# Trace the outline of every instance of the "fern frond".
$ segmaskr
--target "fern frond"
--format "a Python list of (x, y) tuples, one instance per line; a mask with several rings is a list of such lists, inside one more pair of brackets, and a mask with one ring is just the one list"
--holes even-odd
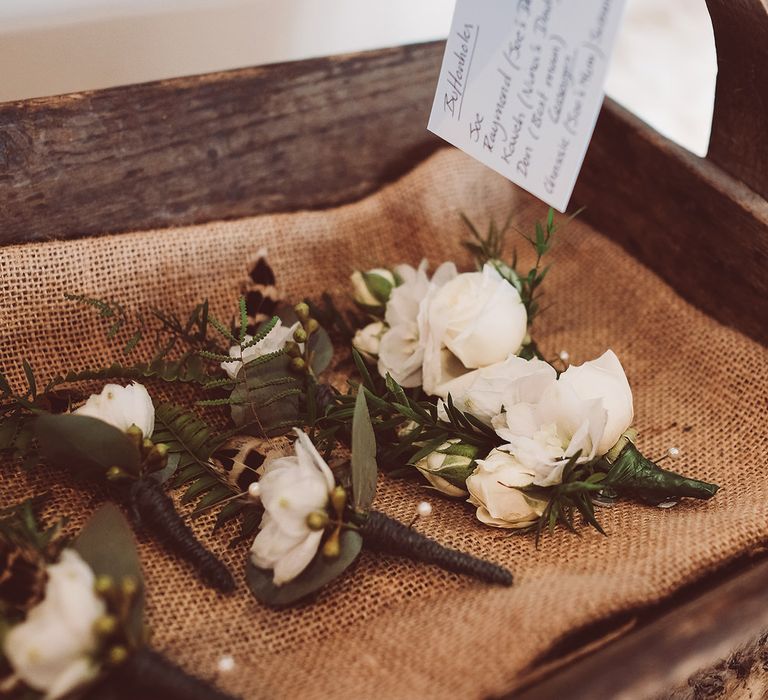
[(274, 328), (280, 320), (278, 316), (273, 316), (270, 320), (265, 322), (258, 330), (251, 340), (245, 343), (241, 344), (241, 349), (243, 350), (253, 346), (265, 339)]
[(262, 355), (244, 364), (245, 368), (248, 370), (266, 364), (275, 359), (284, 355), (285, 353), (283, 349), (282, 349)]
[[(169, 455), (178, 455), (177, 470), (172, 479), (173, 488), (186, 488), (181, 500), (184, 504), (199, 500), (194, 516), (221, 504), (229, 503), (238, 490), (213, 468), (210, 460), (213, 454), (233, 435), (232, 431), (220, 434), (213, 431), (203, 420), (188, 412), (182, 407), (170, 404), (163, 404), (156, 410), (156, 427), (153, 436), (153, 442), (167, 444)], [(230, 508), (225, 520), (235, 516), (234, 509)]]
[[(88, 306), (96, 310), (103, 319), (107, 319), (111, 321), (107, 331), (107, 338), (112, 340), (129, 324), (130, 318), (124, 307), (120, 303), (95, 298), (82, 294), (65, 293), (65, 299)], [(140, 313), (134, 313), (136, 326), (131, 336), (123, 348), (123, 353), (128, 356), (138, 345), (143, 338), (146, 328), (145, 320)]]
[(211, 325), (227, 340), (231, 342), (236, 345), (240, 342), (225, 325), (214, 316), (210, 315), (208, 319)]
[(154, 442), (167, 445), (169, 454), (179, 454), (177, 476), (181, 471), (194, 466), (199, 467), (201, 476), (211, 470), (208, 463), (212, 454), (229, 438), (230, 434), (218, 434), (203, 421), (180, 406), (164, 403), (157, 408), (155, 418), (155, 430), (152, 437)]
[(243, 296), (239, 300), (239, 312), (240, 320), (239, 339), (239, 343), (242, 347), (247, 332), (248, 318), (246, 300)]
[(161, 359), (156, 359), (149, 363), (139, 363), (129, 366), (116, 362), (108, 367), (78, 371), (72, 371), (63, 376), (57, 376), (49, 384), (46, 390), (51, 390), (60, 384), (88, 380), (133, 379), (131, 380), (156, 379), (169, 383), (181, 383), (205, 385), (210, 381), (210, 377), (199, 362), (195, 362), (194, 356), (188, 357), (173, 361)]
[(239, 357), (233, 357), (227, 354), (203, 350), (199, 350), (198, 355), (203, 358), (211, 361), (220, 362), (232, 363), (241, 361)]

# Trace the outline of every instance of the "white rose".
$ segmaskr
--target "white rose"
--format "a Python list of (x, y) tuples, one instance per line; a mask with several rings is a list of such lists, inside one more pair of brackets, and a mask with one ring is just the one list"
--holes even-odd
[(372, 360), (378, 357), (381, 339), (386, 330), (385, 324), (381, 321), (372, 323), (357, 331), (352, 341), (353, 347), (364, 356)]
[(430, 301), (427, 324), (428, 332), (423, 362), (423, 386), (427, 393), (446, 398), (446, 384), (471, 370), (501, 362), (519, 351), (527, 332), (527, 312), (515, 287), (501, 277), (493, 266), (486, 264), (481, 272), (460, 274), (435, 293)]
[[(466, 373), (444, 384), (443, 389), (446, 396), (450, 395), (456, 408), (477, 418), (490, 427), (493, 418), (502, 411), (503, 398), (512, 383), (524, 376), (536, 376), (537, 380), (547, 384), (557, 376), (553, 367), (544, 361), (537, 359), (526, 360), (516, 355), (511, 355), (504, 361)], [(438, 402), (440, 417), (446, 421), (447, 417), (443, 401)]]
[(543, 374), (523, 377), (511, 383), (503, 398), (504, 411), (493, 419), (492, 424), (498, 435), (507, 443), (499, 448), (514, 455), (517, 460), (536, 473), (535, 485), (550, 486), (561, 482), (563, 469), (568, 459), (580, 452), (579, 462), (590, 461), (605, 454), (630, 426), (633, 418), (631, 392), (622, 367), (614, 353), (609, 350), (599, 359), (569, 370), (556, 380)]
[(251, 550), (251, 559), (258, 568), (273, 569), (273, 580), (276, 585), (281, 585), (295, 578), (309, 565), (316, 553), (323, 535), (322, 530), (313, 530), (308, 527), (307, 518), (311, 512), (325, 510), (335, 482), (332, 472), (305, 433), (295, 428), (298, 439), (295, 443), (295, 456), (283, 457), (267, 462), (264, 468), (264, 474), (259, 481), (260, 495), (265, 511), (260, 524), (260, 530), (253, 543)]
[(78, 415), (87, 416), (99, 419), (123, 431), (134, 425), (140, 429), (145, 437), (151, 437), (154, 430), (155, 412), (151, 398), (144, 386), (136, 382), (125, 387), (115, 384), (106, 384), (100, 394), (92, 394), (83, 406), (77, 409), (73, 413)]
[(353, 298), (359, 304), (365, 307), (380, 307), (387, 303), (393, 288), (396, 284), (395, 276), (391, 271), (383, 268), (376, 268), (366, 272), (354, 271), (350, 277), (353, 288)]
[[(294, 332), (300, 325), (299, 321), (289, 327), (283, 326), (279, 319), (276, 324), (264, 338), (260, 341), (242, 351), (242, 358), (240, 347), (235, 345), (228, 350), (231, 358), (238, 358), (234, 362), (222, 362), (221, 367), (231, 379), (235, 379), (242, 365), (263, 356), (283, 349), (288, 341), (292, 338)], [(245, 334), (244, 345), (252, 341), (253, 337)]]
[(58, 563), (47, 567), (48, 576), (44, 599), (30, 611), (25, 621), (12, 628), (5, 638), (4, 647), (5, 654), (16, 675), (28, 686), (44, 693), (46, 699), (59, 698), (95, 677), (98, 671), (89, 657), (97, 650), (98, 638), (94, 631), (94, 623), (106, 613), (105, 602), (94, 593), (95, 578), (91, 569), (74, 550), (64, 549)]
[(520, 490), (534, 484), (535, 475), (532, 470), (527, 469), (509, 454), (494, 449), (485, 460), (478, 460), (476, 470), (467, 480), (466, 484), (470, 495), (468, 502), (477, 507), (476, 516), (481, 522), (495, 527), (520, 529), (534, 524), (542, 514), (548, 503), (544, 500), (536, 498)]
[(385, 321), (389, 327), (382, 337), (379, 350), (379, 372), (384, 377), (388, 372), (400, 384), (405, 387), (416, 387), (422, 383), (422, 368), (426, 338), (428, 305), (430, 300), (437, 290), (457, 275), (454, 263), (445, 263), (436, 270), (431, 280), (426, 276), (427, 261), (423, 260), (417, 270), (405, 264), (394, 268), (401, 284), (393, 289), (386, 308)]
[(414, 465), (433, 487), (448, 496), (457, 497), (466, 496), (467, 492), (463, 485), (469, 475), (474, 469), (477, 448), (463, 443), (458, 439), (450, 439), (441, 445), (435, 450), (418, 461)]
[(572, 365), (560, 376), (559, 382), (572, 388), (581, 400), (600, 400), (607, 413), (607, 419), (601, 438), (595, 448), (596, 455), (601, 456), (608, 452), (631, 425), (634, 417), (632, 392), (623, 368), (617, 356), (612, 350), (608, 350), (598, 359), (586, 362), (580, 366)]

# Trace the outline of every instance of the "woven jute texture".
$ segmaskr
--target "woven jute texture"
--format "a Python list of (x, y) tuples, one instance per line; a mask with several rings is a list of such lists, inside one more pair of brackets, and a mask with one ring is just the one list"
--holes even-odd
[[(641, 450), (655, 458), (674, 444), (684, 456), (674, 465), (689, 475), (722, 484), (722, 489), (711, 503), (686, 502), (668, 511), (627, 503), (599, 513), (608, 538), (584, 526), (579, 537), (558, 530), (536, 549), (532, 535), (514, 535), (479, 525), (468, 504), (441, 499), (415, 483), (380, 478), (376, 507), (405, 521), (410, 519), (418, 502), (428, 496), (435, 504), (434, 516), (416, 526), (439, 541), (511, 567), (517, 579), (513, 588), (493, 587), (394, 557), (363, 554), (354, 569), (322, 591), (313, 602), (287, 611), (270, 611), (251, 598), (242, 579), (247, 547), (227, 548), (235, 526), (210, 537), (211, 517), (196, 520), (194, 529), (232, 568), (240, 585), (236, 594), (223, 598), (202, 587), (188, 569), (144, 537), (139, 539), (149, 592), (148, 617), (154, 631), (153, 643), (187, 668), (246, 698), (477, 698), (509, 691), (564, 636), (589, 624), (657, 602), (759, 544), (768, 536), (768, 487), (764, 459), (768, 446), (764, 422), (768, 384), (767, 350), (692, 308), (652, 273), (611, 242), (611, 230), (597, 232), (577, 221), (564, 229), (552, 254), (553, 265), (534, 334), (549, 357), (564, 349), (579, 363), (613, 347), (621, 359), (633, 386)], [(449, 258), (470, 265), (459, 243), (464, 234), (460, 210), (484, 226), (490, 214), (501, 220), (512, 210), (516, 227), (528, 233), (547, 210), (502, 179), (456, 151), (441, 151), (400, 180), (363, 201), (328, 211), (275, 215), (166, 230), (0, 249), (0, 363), (15, 383), (21, 383), (20, 357), (25, 356), (42, 376), (114, 360), (117, 350), (106, 342), (103, 325), (93, 313), (63, 300), (65, 290), (115, 298), (131, 310), (158, 307), (181, 314), (207, 296), (217, 316), (230, 319), (249, 257), (266, 245), (284, 297), (293, 300), (327, 290), (341, 299), (351, 269), (428, 258), (434, 265)], [(102, 496), (75, 488), (62, 473), (6, 465), (0, 485), (2, 505), (47, 489), (54, 495), (46, 514), (69, 513), (75, 530)], [(228, 674), (217, 672), (217, 658), (232, 654), (237, 668)], [(522, 251), (526, 242), (513, 233)]]

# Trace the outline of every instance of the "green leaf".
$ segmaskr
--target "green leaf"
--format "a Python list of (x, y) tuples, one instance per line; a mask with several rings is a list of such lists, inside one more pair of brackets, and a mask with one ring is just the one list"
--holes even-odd
[(311, 335), (309, 342), (309, 349), (311, 353), (311, 368), (315, 375), (322, 373), (330, 364), (333, 357), (333, 347), (329, 336), (325, 329), (321, 327)]
[(239, 314), (240, 318), (239, 341), (240, 345), (242, 346), (247, 332), (248, 318), (246, 303), (245, 297), (241, 297), (239, 300)]
[(340, 536), (340, 556), (329, 560), (319, 551), (305, 570), (296, 578), (280, 586), (273, 584), (273, 571), (258, 568), (249, 559), (246, 568), (246, 582), (254, 596), (262, 603), (275, 608), (288, 606), (309, 596), (340, 575), (355, 561), (361, 550), (363, 543), (363, 539), (359, 532), (352, 530), (343, 530)]
[(389, 372), (387, 372), (385, 378), (385, 383), (388, 390), (393, 394), (395, 402), (407, 405), (408, 403), (408, 399), (401, 385), (393, 378)]
[(239, 344), (238, 340), (224, 324), (215, 317), (209, 314), (208, 320), (213, 327), (228, 341), (234, 344)]
[(36, 397), (37, 393), (36, 381), (34, 375), (33, 369), (27, 360), (23, 358), (22, 363), (23, 368), (28, 384), (29, 394), (33, 399)]
[(107, 503), (98, 508), (86, 523), (74, 542), (73, 547), (91, 568), (96, 576), (104, 575), (112, 577), (117, 583), (129, 576), (139, 585), (139, 592), (134, 601), (129, 620), (129, 630), (134, 640), (141, 640), (143, 636), (143, 610), (144, 602), (143, 579), (140, 562), (133, 533), (126, 519), (118, 507), (111, 503)]
[(366, 286), (371, 293), (380, 303), (385, 304), (389, 299), (392, 289), (392, 284), (385, 278), (378, 274), (366, 272), (361, 272), (362, 276)]
[(352, 356), (355, 364), (360, 374), (364, 386), (375, 394), (376, 390), (375, 385), (366, 365), (365, 361), (356, 349), (352, 348)]
[(232, 363), (241, 361), (239, 357), (233, 357), (227, 354), (220, 353), (203, 350), (198, 351), (199, 356), (205, 359), (216, 362), (225, 363)]
[(9, 395), (13, 392), (8, 381), (5, 375), (0, 371), (0, 392), (4, 394)]
[(122, 431), (105, 422), (95, 418), (71, 414), (44, 414), (35, 419), (35, 434), (39, 444), (41, 453), (46, 461), (67, 468), (74, 472), (84, 471), (91, 476), (103, 475), (111, 467), (116, 466), (129, 475), (139, 476), (141, 459), (139, 452), (134, 442)]
[(359, 390), (356, 398), (352, 428), (351, 474), (353, 497), (353, 506), (356, 512), (365, 512), (369, 510), (375, 496), (377, 475), (378, 471), (376, 459), (376, 438), (371, 422), (364, 391)]
[(477, 456), (478, 448), (473, 445), (459, 442), (461, 443), (451, 444), (446, 448), (437, 450), (440, 454), (464, 457), (469, 459), (473, 459)]

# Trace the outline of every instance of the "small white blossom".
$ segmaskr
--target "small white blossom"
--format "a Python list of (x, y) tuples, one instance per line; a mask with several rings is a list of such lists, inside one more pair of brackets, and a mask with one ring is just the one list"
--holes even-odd
[(379, 321), (372, 323), (357, 331), (352, 341), (353, 347), (364, 356), (371, 360), (378, 358), (382, 335), (388, 330), (384, 323)]
[(95, 577), (91, 569), (74, 550), (64, 549), (58, 563), (49, 566), (44, 599), (30, 611), (25, 621), (12, 628), (5, 638), (4, 652), (16, 676), (31, 688), (45, 693), (46, 700), (63, 697), (78, 687), (94, 678), (98, 670), (90, 657), (97, 650), (98, 639), (94, 631), (94, 623), (106, 613), (105, 602), (94, 593)]
[(264, 474), (259, 481), (261, 501), (265, 510), (260, 525), (260, 530), (253, 543), (251, 550), (251, 559), (256, 567), (273, 570), (274, 585), (281, 585), (295, 578), (309, 565), (316, 553), (323, 535), (323, 530), (313, 530), (308, 526), (307, 519), (310, 513), (324, 510), (328, 503), (330, 491), (334, 488), (334, 478), (330, 469), (306, 434), (296, 428), (295, 455), (271, 460), (265, 463)]
[(396, 285), (396, 279), (391, 271), (383, 268), (376, 268), (366, 272), (354, 271), (350, 278), (353, 288), (353, 298), (360, 305), (374, 309), (383, 306), (389, 299), (392, 290)]
[(77, 409), (73, 413), (78, 415), (91, 417), (99, 419), (123, 431), (134, 425), (140, 429), (145, 437), (151, 437), (154, 430), (155, 412), (151, 398), (144, 386), (136, 382), (125, 387), (115, 384), (106, 384), (100, 394), (92, 394), (83, 406)]
[(462, 487), (464, 481), (474, 468), (474, 459), (477, 449), (469, 445), (462, 444), (460, 440), (453, 438), (442, 444), (435, 450), (418, 461), (414, 465), (433, 487), (448, 496), (459, 497), (467, 495), (466, 489)]

